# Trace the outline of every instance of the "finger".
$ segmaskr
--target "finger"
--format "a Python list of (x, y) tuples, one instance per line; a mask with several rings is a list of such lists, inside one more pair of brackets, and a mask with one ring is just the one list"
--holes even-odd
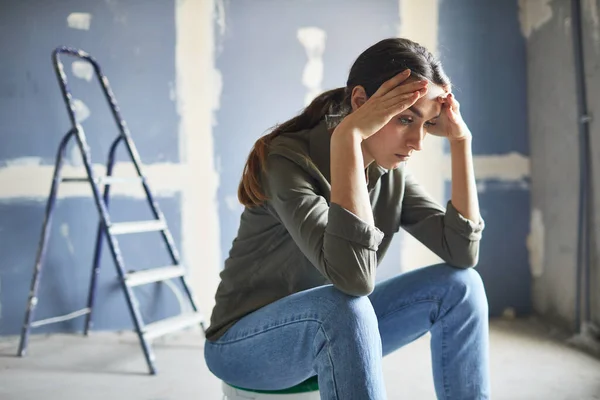
[(458, 111), (460, 106), (460, 105), (453, 94), (450, 93), (448, 96), (448, 97), (450, 100), (451, 107), (456, 111)]
[(426, 92), (420, 91), (416, 91), (414, 92), (398, 98), (396, 101), (388, 103), (386, 107), (386, 112), (392, 115), (396, 115), (406, 110), (416, 103)]
[(373, 96), (381, 96), (393, 89), (401, 83), (405, 81), (409, 77), (411, 73), (411, 69), (406, 69), (385, 82), (380, 86)]
[(422, 89), (428, 87), (429, 83), (427, 80), (421, 80), (419, 81), (410, 82), (401, 84), (393, 89), (382, 96), (382, 98), (393, 98), (399, 95), (409, 94)]
[(416, 97), (416, 101), (427, 93), (428, 89), (426, 86), (421, 88), (407, 93), (399, 93), (393, 96), (388, 97), (388, 96), (381, 100), (382, 105), (386, 109), (391, 108), (395, 108), (398, 103), (406, 102), (408, 99), (412, 99), (412, 97)]

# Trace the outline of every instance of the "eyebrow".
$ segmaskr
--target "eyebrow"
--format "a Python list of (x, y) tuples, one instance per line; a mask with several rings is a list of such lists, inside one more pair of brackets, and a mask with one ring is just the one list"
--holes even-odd
[[(422, 118), (424, 118), (422, 111), (413, 105), (407, 109), (409, 110), (419, 117)], [(441, 111), (438, 115), (430, 119), (434, 119), (440, 117), (441, 113)]]

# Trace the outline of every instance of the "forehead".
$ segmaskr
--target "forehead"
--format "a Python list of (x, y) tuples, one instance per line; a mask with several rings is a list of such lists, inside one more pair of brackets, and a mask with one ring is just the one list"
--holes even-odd
[(424, 119), (427, 120), (437, 117), (440, 113), (442, 108), (442, 104), (435, 98), (427, 98), (427, 96), (424, 96), (417, 101), (412, 107), (419, 110), (423, 116)]

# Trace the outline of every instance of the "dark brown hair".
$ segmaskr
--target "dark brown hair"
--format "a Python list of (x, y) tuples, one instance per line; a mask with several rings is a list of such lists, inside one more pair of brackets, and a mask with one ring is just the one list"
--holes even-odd
[(324, 92), (313, 100), (300, 114), (289, 120), (274, 127), (272, 131), (257, 140), (250, 153), (246, 163), (238, 190), (238, 199), (246, 207), (260, 206), (267, 198), (260, 184), (260, 176), (264, 168), (270, 144), (275, 137), (287, 132), (295, 132), (313, 128), (327, 116), (331, 115), (342, 118), (351, 112), (350, 95), (355, 87), (360, 85), (364, 88), (367, 96), (371, 97), (383, 83), (407, 68), (411, 69), (411, 75), (450, 89), (450, 81), (444, 72), (440, 61), (433, 56), (427, 49), (415, 42), (402, 38), (391, 38), (382, 40), (365, 50), (355, 61), (350, 71), (346, 86)]

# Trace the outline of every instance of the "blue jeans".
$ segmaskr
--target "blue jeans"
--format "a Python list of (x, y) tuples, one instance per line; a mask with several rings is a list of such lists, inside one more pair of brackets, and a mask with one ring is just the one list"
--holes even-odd
[(379, 400), (386, 399), (382, 368), (382, 357), (430, 332), (434, 384), (438, 399), (466, 400), (490, 398), (488, 323), (488, 304), (482, 280), (474, 269), (461, 270), (441, 263), (399, 275), (378, 284), (369, 297), (354, 297), (345, 294), (330, 285), (314, 288), (285, 297), (242, 318), (215, 342), (207, 341), (205, 347), (205, 359), (210, 370), (219, 378), (233, 385), (258, 390), (278, 390), (293, 386), (317, 374), (322, 400)]

